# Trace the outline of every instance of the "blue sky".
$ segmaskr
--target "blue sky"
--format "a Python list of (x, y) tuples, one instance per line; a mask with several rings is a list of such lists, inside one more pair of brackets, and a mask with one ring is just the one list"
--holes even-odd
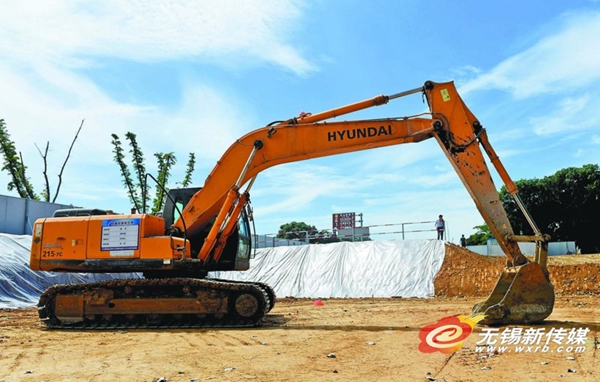
[[(421, 86), (427, 79), (439, 82), (454, 80), (468, 106), (487, 129), (490, 139), (513, 179), (544, 177), (566, 167), (600, 162), (600, 2), (596, 1), (312, 1), (115, 1), (91, 2), (80, 1), (8, 2), (0, 14), (0, 112), (18, 149), (22, 153), (37, 192), (43, 190), (42, 161), (35, 144), (42, 148), (50, 141), (49, 175), (52, 193), (56, 189), (58, 172), (82, 118), (86, 120), (63, 176), (58, 202), (128, 212), (129, 204), (112, 151), (111, 134), (136, 133), (150, 171), (155, 173), (154, 152), (175, 152), (179, 160), (173, 172), (173, 182), (182, 180), (188, 153), (195, 152), (197, 160), (194, 183), (200, 185), (229, 145), (246, 133), (271, 122), (296, 116), (302, 111), (319, 112), (382, 94), (392, 94)], [(443, 213), (448, 223), (450, 241), (457, 242), (461, 234), (470, 235), (483, 220), (436, 142), (430, 141), (277, 166), (260, 174), (251, 192), (258, 233), (275, 233), (283, 222), (303, 221), (322, 229), (331, 228), (331, 214), (341, 212), (363, 213), (365, 225), (430, 221)], [(409, 115), (425, 110), (419, 96), (415, 96), (342, 118), (355, 119)], [(399, 231), (400, 226), (372, 228), (376, 240), (399, 238), (382, 232)], [(5, 188), (10, 178), (3, 172), (0, 176), (0, 194), (17, 196)], [(434, 232), (407, 233), (407, 239), (431, 238)], [(412, 229), (430, 229), (433, 225), (414, 225)]]

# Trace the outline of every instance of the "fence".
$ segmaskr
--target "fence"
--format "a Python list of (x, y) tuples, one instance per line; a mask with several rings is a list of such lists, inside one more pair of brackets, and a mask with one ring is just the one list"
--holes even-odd
[(38, 218), (51, 217), (56, 209), (72, 208), (72, 206), (60, 204), (44, 202), (29, 199), (0, 195), (0, 232), (4, 233), (20, 235), (32, 233), (32, 228), (33, 224)]
[[(579, 254), (579, 250), (574, 241), (569, 241), (565, 242), (548, 242), (548, 256), (575, 254)], [(483, 255), (490, 256), (506, 256), (498, 244), (494, 239), (489, 239), (486, 245), (468, 246), (466, 248), (473, 252)], [(518, 243), (519, 248), (524, 255), (531, 256), (535, 254), (535, 243), (523, 242)]]
[[(418, 225), (422, 225), (426, 224), (430, 227), (436, 221), (424, 221), (420, 222), (413, 222), (395, 223), (376, 225), (365, 226), (368, 228), (383, 227), (387, 227), (400, 226), (401, 230), (399, 231), (389, 231), (373, 233), (370, 233), (370, 235), (386, 235), (393, 234), (397, 235), (401, 233), (403, 241), (405, 238), (405, 234), (410, 233), (425, 232), (429, 232), (436, 231), (436, 228), (416, 229), (407, 229), (407, 226)], [(448, 225), (446, 222), (445, 236), (447, 237), (449, 230)]]
[[(255, 248), (274, 247), (292, 245), (305, 245), (310, 240), (336, 237), (340, 239), (349, 239), (353, 241), (363, 241), (363, 239), (369, 240), (372, 236), (383, 235), (401, 235), (402, 240), (406, 239), (406, 234), (422, 232), (436, 232), (435, 228), (424, 228), (423, 224), (432, 227), (435, 221), (422, 221), (420, 222), (406, 222), (364, 226), (334, 230), (295, 231), (286, 233), (294, 233), (303, 239), (290, 240), (282, 239), (275, 237), (276, 234), (258, 235), (254, 235)], [(393, 228), (389, 231), (375, 232), (371, 232), (371, 228), (390, 227), (399, 226), (400, 230)], [(448, 236), (448, 225), (446, 222), (446, 228), (444, 236)], [(432, 234), (432, 239), (436, 236)], [(395, 238), (390, 240), (397, 240)]]
[(268, 235), (258, 235), (254, 234), (253, 237), (253, 244), (254, 248), (268, 248), (273, 247), (286, 246), (307, 245), (309, 242), (298, 240), (291, 240), (280, 238), (274, 236)]

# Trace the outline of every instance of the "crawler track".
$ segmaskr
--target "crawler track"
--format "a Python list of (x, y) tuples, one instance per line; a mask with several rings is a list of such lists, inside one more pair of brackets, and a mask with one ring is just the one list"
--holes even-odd
[(265, 284), (206, 279), (173, 278), (169, 279), (131, 279), (72, 285), (55, 285), (44, 292), (40, 298), (38, 308), (40, 318), (50, 329), (116, 329), (147, 328), (156, 329), (222, 327), (245, 327), (256, 326), (274, 305), (275, 295), (271, 287)]

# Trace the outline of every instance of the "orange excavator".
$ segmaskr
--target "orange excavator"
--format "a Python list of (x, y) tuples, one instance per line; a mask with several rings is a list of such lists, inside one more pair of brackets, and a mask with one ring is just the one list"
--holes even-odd
[[(66, 210), (60, 216), (36, 220), (33, 230), (30, 265), (33, 270), (64, 272), (141, 272), (145, 278), (126, 279), (71, 285), (54, 285), (41, 295), (38, 307), (40, 317), (50, 328), (217, 327), (257, 325), (276, 303), (273, 288), (261, 282), (238, 282), (207, 278), (208, 272), (218, 270), (248, 270), (252, 250), (250, 228), (251, 215), (249, 191), (260, 171), (279, 164), (356, 151), (420, 141), (434, 137), (454, 168), (507, 257), (506, 267), (488, 299), (474, 306), (474, 313), (485, 314), (485, 324), (538, 323), (551, 314), (554, 302), (554, 292), (546, 267), (548, 236), (541, 233), (520, 199), (517, 190), (490, 144), (486, 131), (464, 103), (452, 82), (438, 83), (428, 81), (421, 87), (389, 96), (381, 96), (316, 114), (304, 114), (295, 118), (271, 123), (240, 138), (228, 149), (207, 178), (202, 188), (171, 189), (161, 217), (140, 213), (117, 215), (98, 210)], [(331, 121), (336, 117), (386, 103), (394, 99), (418, 93), (427, 101), (430, 112), (406, 117), (345, 121)], [(532, 226), (534, 235), (526, 236), (514, 234), (485, 161), (481, 147)], [(530, 260), (520, 252), (518, 241), (533, 241), (537, 244), (534, 258)]]

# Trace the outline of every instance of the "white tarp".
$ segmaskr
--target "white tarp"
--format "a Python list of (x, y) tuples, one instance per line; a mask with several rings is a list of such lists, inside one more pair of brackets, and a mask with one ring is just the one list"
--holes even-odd
[[(211, 272), (210, 277), (246, 281), (260, 281), (271, 285), (279, 297), (296, 297), (317, 298), (340, 297), (356, 298), (365, 297), (426, 297), (434, 294), (433, 281), (443, 262), (445, 251), (444, 242), (436, 240), (407, 240), (403, 241), (375, 241), (355, 243), (344, 242), (340, 243), (259, 249), (251, 264), (250, 270), (242, 272)], [(106, 280), (118, 277), (138, 277), (134, 274), (95, 274), (35, 272), (28, 267), (31, 236), (0, 234), (0, 308), (18, 308), (35, 306), (42, 291), (55, 284), (68, 284)]]
[(32, 237), (28, 235), (13, 235), (0, 233), (0, 308), (19, 308), (36, 306), (41, 293), (49, 287), (56, 284), (70, 284), (108, 280), (116, 278), (123, 278), (140, 277), (134, 274), (108, 274), (40, 272), (32, 271), (29, 267), (29, 256)]
[(210, 277), (244, 281), (262, 281), (273, 287), (277, 296), (282, 297), (332, 298), (389, 297), (426, 297), (434, 294), (433, 280), (441, 267), (445, 253), (444, 243), (440, 240), (406, 240), (404, 241), (374, 241), (350, 243), (346, 242), (314, 245), (268, 248), (259, 250), (248, 271), (238, 272), (211, 272)]

